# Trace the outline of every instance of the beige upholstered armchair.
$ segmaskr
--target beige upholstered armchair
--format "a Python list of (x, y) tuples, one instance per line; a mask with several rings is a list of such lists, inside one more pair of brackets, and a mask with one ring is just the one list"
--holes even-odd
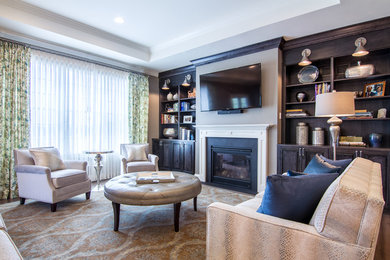
[(123, 172), (126, 173), (142, 171), (158, 171), (158, 164), (159, 156), (155, 155), (149, 153), (149, 144), (121, 144), (120, 151), (122, 156)]
[(15, 173), (16, 171), (19, 190), (20, 204), (24, 204), (26, 198), (40, 201), (50, 203), (52, 212), (56, 212), (57, 202), (64, 200), (83, 193), (86, 193), (86, 199), (90, 199), (91, 182), (86, 173), (87, 162), (81, 161), (61, 161), (57, 148), (49, 147), (43, 148), (21, 149), (14, 150)]

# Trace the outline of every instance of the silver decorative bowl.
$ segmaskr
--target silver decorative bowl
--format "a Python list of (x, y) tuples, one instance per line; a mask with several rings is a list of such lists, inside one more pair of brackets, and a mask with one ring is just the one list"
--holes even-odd
[(165, 128), (163, 131), (163, 135), (168, 138), (170, 139), (178, 137), (177, 136), (177, 132), (175, 128)]

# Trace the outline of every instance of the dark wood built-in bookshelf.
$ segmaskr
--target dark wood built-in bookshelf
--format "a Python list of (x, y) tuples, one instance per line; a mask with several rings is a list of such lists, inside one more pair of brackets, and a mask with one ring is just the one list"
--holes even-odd
[[(191, 106), (196, 104), (196, 97), (189, 96), (189, 91), (193, 91), (196, 86), (195, 82), (196, 76), (194, 66), (189, 66), (159, 73), (159, 98), (160, 104), (159, 108), (160, 114), (159, 135), (159, 139), (153, 139), (153, 153), (159, 155), (159, 166), (161, 170), (175, 170), (194, 174), (195, 168), (195, 141), (196, 109), (192, 109)], [(163, 134), (165, 128), (174, 128), (177, 134), (177, 137), (170, 139)], [(191, 75), (190, 86), (183, 86), (182, 84), (187, 74)], [(185, 141), (181, 129), (188, 129), (191, 133)], [(177, 122), (168, 122), (164, 121), (164, 116), (175, 117)], [(170, 92), (173, 95), (177, 94), (177, 99), (168, 101), (167, 96)], [(169, 79), (168, 90), (161, 89), (167, 79)], [(187, 115), (192, 117), (192, 122), (185, 122), (184, 119)], [(172, 108), (176, 102), (178, 107), (173, 112), (167, 109)], [(187, 103), (189, 107), (183, 108), (181, 103)]]
[[(386, 81), (386, 88), (383, 96), (371, 97), (358, 96), (355, 100), (355, 110), (365, 109), (373, 113), (373, 118), (366, 118), (344, 119), (341, 125), (341, 136), (361, 136), (365, 143), (369, 144), (369, 133), (382, 133), (383, 137), (381, 148), (361, 147), (338, 147), (337, 154), (337, 159), (363, 157), (381, 163), (382, 169), (384, 195), (386, 202), (386, 207), (390, 209), (390, 181), (388, 176), (390, 172), (390, 63), (390, 17), (370, 22), (352, 26), (285, 42), (283, 53), (283, 78), (282, 111), (282, 143), (278, 148), (278, 174), (290, 170), (303, 170), (312, 157), (317, 153), (327, 156), (332, 155), (332, 149), (329, 145), (330, 140), (327, 122), (328, 118), (315, 117), (315, 84), (330, 84), (330, 91), (359, 91), (364, 92), (365, 85), (382, 81)], [(319, 75), (316, 81), (311, 83), (300, 83), (297, 76), (302, 67), (297, 64), (302, 57), (301, 53), (306, 48), (310, 49), (312, 54), (308, 57), (319, 70)], [(345, 73), (347, 68), (357, 65), (359, 60), (362, 65), (373, 64), (375, 68), (375, 74), (366, 77), (346, 78)], [(296, 145), (296, 127), (299, 122), (305, 122), (309, 127), (309, 145), (304, 146)], [(311, 132), (316, 126), (325, 129), (325, 146), (311, 146)], [(355, 47), (354, 42), (359, 37), (365, 37), (367, 41), (365, 48), (371, 52), (367, 55), (362, 57), (352, 57)], [(306, 111), (309, 116), (287, 117), (285, 115), (287, 109), (301, 109)], [(299, 91), (307, 93), (307, 99), (301, 103), (297, 101), (296, 96)], [(387, 108), (387, 118), (377, 118), (377, 111), (382, 108)]]

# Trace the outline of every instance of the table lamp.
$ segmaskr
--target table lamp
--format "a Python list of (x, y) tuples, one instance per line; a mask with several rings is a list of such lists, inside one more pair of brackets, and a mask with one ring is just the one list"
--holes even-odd
[(331, 136), (332, 140), (333, 156), (333, 160), (336, 160), (336, 147), (338, 143), (340, 130), (339, 126), (343, 121), (336, 116), (348, 116), (355, 114), (354, 92), (340, 92), (332, 91), (334, 92), (320, 94), (316, 96), (315, 111), (315, 116), (320, 117), (332, 117), (326, 122), (331, 125), (329, 129)]

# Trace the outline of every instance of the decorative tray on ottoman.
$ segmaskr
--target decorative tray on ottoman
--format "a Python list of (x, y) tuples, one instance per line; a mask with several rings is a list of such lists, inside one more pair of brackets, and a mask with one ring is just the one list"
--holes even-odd
[(158, 183), (162, 183), (175, 182), (175, 178), (172, 172), (139, 172), (141, 173), (137, 173), (137, 177), (136, 180), (137, 184), (145, 184)]

